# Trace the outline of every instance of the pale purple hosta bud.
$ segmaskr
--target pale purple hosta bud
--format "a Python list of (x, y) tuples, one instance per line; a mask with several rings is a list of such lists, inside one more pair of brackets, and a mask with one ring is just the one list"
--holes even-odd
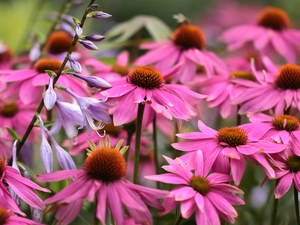
[(70, 56), (68, 59), (69, 59), (70, 66), (73, 70), (74, 71), (77, 73), (81, 73), (82, 69), (81, 64), (77, 61), (73, 60)]
[(96, 11), (99, 7), (99, 5), (97, 4), (92, 4), (89, 8), (94, 11), (95, 9)]
[(41, 133), (42, 138), (40, 150), (40, 153), (42, 165), (45, 174), (46, 173), (51, 173), (53, 170), (53, 153), (50, 145), (47, 140), (47, 138), (45, 134), (45, 130), (43, 122), (40, 116), (38, 114), (37, 117), (39, 121)]
[(81, 0), (77, 0), (73, 2), (72, 5), (72, 6), (77, 7), (82, 5), (82, 1)]
[(105, 36), (104, 36), (97, 34), (91, 34), (93, 35), (85, 36), (84, 35), (84, 39), (94, 42), (99, 42), (105, 39)]
[(46, 128), (45, 130), (56, 151), (56, 155), (58, 160), (58, 162), (62, 169), (67, 170), (76, 170), (76, 167), (74, 162), (72, 158), (67, 151), (60, 147), (54, 138), (51, 134)]
[[(18, 141), (16, 139), (13, 144), (12, 153), (12, 167), (18, 171), (20, 174), (20, 171), (17, 165), (16, 154), (17, 150), (16, 146)], [(13, 189), (9, 186), (8, 189), (12, 197), (19, 207), (21, 207), (21, 200), (20, 198)]]
[(33, 220), (40, 223), (42, 222), (43, 214), (43, 210), (37, 208), (31, 207), (30, 208), (31, 212), (31, 216), (32, 220)]
[(44, 96), (44, 104), (46, 108), (48, 111), (52, 109), (57, 99), (57, 96), (53, 88), (53, 84), (54, 76), (51, 76), (49, 80), (49, 82), (48, 89), (45, 91)]
[(108, 82), (101, 78), (93, 76), (83, 76), (79, 74), (73, 73), (68, 73), (70, 74), (74, 75), (73, 76), (83, 80), (91, 87), (93, 87), (98, 88), (104, 90), (102, 89), (107, 89), (113, 87)]
[(40, 48), (40, 44), (39, 42), (35, 42), (35, 43), (31, 49), (29, 54), (29, 58), (31, 62), (34, 62), (38, 60), (41, 54)]
[(86, 48), (92, 50), (98, 50), (98, 47), (92, 42), (88, 40), (79, 40), (81, 39), (78, 40), (80, 44), (81, 44)]
[(107, 13), (100, 11), (96, 11), (98, 12), (92, 12), (87, 15), (87, 17), (99, 19), (105, 19), (111, 17), (111, 15)]
[(75, 33), (73, 29), (73, 25), (72, 27), (70, 24), (63, 22), (59, 24), (61, 30), (62, 30), (68, 33), (71, 37), (75, 36)]
[(82, 35), (83, 31), (83, 30), (80, 25), (81, 24), (76, 24), (76, 26), (75, 30), (77, 35), (80, 36)]

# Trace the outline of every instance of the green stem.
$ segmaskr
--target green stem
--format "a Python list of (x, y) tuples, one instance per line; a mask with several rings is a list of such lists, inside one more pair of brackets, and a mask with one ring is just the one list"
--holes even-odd
[[(153, 141), (154, 153), (154, 157), (156, 172), (156, 174), (159, 174), (160, 167), (159, 166), (158, 152), (157, 141), (157, 135), (156, 118), (156, 112), (153, 119)], [(157, 182), (157, 188), (160, 189), (160, 184), (161, 183)]]
[(130, 59), (131, 57), (131, 62), (132, 62), (138, 57), (139, 51), (139, 44), (140, 46), (143, 30), (143, 28), (141, 28), (134, 36), (133, 44), (131, 52), (131, 56)]
[(94, 220), (93, 225), (98, 225), (99, 223), (99, 221), (97, 217), (97, 212), (98, 200), (96, 197), (95, 201), (94, 214)]
[(298, 191), (295, 186), (294, 184), (294, 199), (295, 209), (296, 217), (297, 225), (300, 225), (299, 209), (298, 195)]
[(142, 126), (143, 114), (145, 106), (144, 104), (139, 104), (138, 107), (137, 119), (136, 126), (136, 139), (135, 146), (134, 163), (134, 168), (133, 183), (136, 184), (138, 183), (138, 171), (140, 155), (140, 144), (141, 140)]
[(238, 112), (240, 108), (240, 105), (237, 105), (237, 126), (241, 125), (242, 123), (242, 114), (241, 116)]
[[(57, 76), (54, 78), (53, 85), (54, 86), (59, 78), (65, 66), (68, 61), (69, 56), (71, 55), (78, 40), (78, 36), (76, 34), (75, 37), (74, 37), (70, 48), (69, 49), (67, 54), (62, 64), (57, 73)], [(21, 149), (28, 137), (37, 119), (36, 116), (34, 116), (31, 121), (24, 135), (20, 141), (18, 142), (17, 149), (17, 154), (19, 153)], [(41, 111), (44, 106), (44, 104), (43, 99), (42, 99), (35, 114), (40, 114)], [(84, 24), (87, 17), (88, 11), (87, 9), (86, 10), (81, 20), (81, 25), (79, 26), (83, 27)], [(95, 2), (95, 0), (91, 0), (87, 8), (89, 7)]]
[[(271, 220), (270, 225), (276, 225), (277, 223), (276, 219), (278, 204), (279, 199), (278, 199), (274, 197), (274, 199), (272, 211)], [(278, 184), (279, 180), (277, 178), (275, 188)]]
[(179, 225), (182, 219), (181, 213), (179, 213), (175, 221), (174, 225)]

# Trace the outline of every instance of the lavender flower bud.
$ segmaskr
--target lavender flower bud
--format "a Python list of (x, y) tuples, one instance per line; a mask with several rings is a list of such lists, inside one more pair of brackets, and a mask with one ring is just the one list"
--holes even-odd
[(107, 13), (100, 11), (96, 11), (98, 12), (92, 12), (87, 15), (87, 17), (99, 19), (105, 19), (111, 17), (111, 15)]
[(36, 42), (33, 47), (32, 47), (30, 51), (29, 56), (31, 62), (34, 62), (38, 60), (41, 54), (40, 49), (40, 43), (38, 42)]
[(98, 50), (98, 47), (92, 42), (88, 40), (78, 40), (80, 44), (81, 44), (86, 48), (92, 50)]
[(89, 9), (93, 11), (98, 9), (99, 7), (99, 5), (97, 4), (93, 4), (88, 8), (91, 8)]
[(44, 104), (46, 108), (48, 111), (52, 109), (57, 99), (57, 96), (53, 88), (53, 84), (54, 76), (51, 76), (49, 82), (48, 88), (44, 94)]
[(30, 208), (31, 212), (31, 216), (33, 220), (40, 223), (42, 222), (43, 210), (37, 208), (31, 207)]
[(79, 74), (72, 73), (73, 76), (83, 80), (91, 87), (93, 87), (101, 89), (107, 89), (112, 87), (111, 84), (110, 84), (106, 81), (101, 78), (93, 76), (83, 76)]
[(74, 60), (70, 57), (69, 58), (70, 66), (73, 70), (74, 71), (77, 73), (81, 73), (82, 69), (82, 68), (79, 62)]
[(81, 36), (83, 32), (83, 30), (80, 26), (80, 24), (76, 24), (76, 28), (75, 31), (76, 29), (76, 34), (79, 36)]
[(85, 36), (84, 37), (85, 39), (93, 42), (99, 42), (105, 39), (105, 36), (100, 35), (96, 34), (91, 34), (93, 35)]

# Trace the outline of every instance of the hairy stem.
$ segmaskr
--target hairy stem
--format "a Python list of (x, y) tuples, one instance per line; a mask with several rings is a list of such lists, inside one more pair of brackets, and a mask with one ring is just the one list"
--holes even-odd
[(138, 174), (140, 154), (140, 145), (141, 141), (142, 125), (143, 116), (145, 105), (143, 104), (139, 104), (138, 109), (137, 119), (136, 126), (136, 139), (135, 146), (134, 163), (134, 168), (133, 183), (136, 184), (138, 183)]
[(294, 198), (295, 210), (297, 225), (300, 225), (299, 209), (298, 193), (298, 191), (295, 186), (294, 184)]
[(178, 214), (176, 219), (174, 225), (179, 225), (182, 219), (182, 217), (180, 211), (179, 214)]

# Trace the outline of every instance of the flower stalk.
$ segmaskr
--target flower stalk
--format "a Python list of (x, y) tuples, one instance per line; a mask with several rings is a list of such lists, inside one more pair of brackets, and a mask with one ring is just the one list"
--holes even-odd
[(136, 124), (136, 139), (135, 146), (134, 163), (134, 168), (133, 183), (136, 184), (138, 183), (138, 171), (139, 167), (140, 151), (141, 136), (142, 130), (142, 124), (143, 116), (145, 105), (140, 103), (138, 107), (137, 121)]
[(298, 191), (295, 186), (294, 184), (294, 198), (295, 210), (297, 225), (300, 225), (299, 209), (298, 193)]
[[(70, 47), (66, 56), (57, 73), (57, 76), (55, 77), (53, 81), (53, 85), (55, 85), (59, 78), (65, 66), (68, 61), (70, 56), (73, 51), (76, 44), (79, 38), (76, 34), (75, 36)], [(20, 142), (18, 142), (17, 149), (17, 154), (19, 153), (21, 149), (28, 137), (37, 119), (34, 115), (25, 133)], [(86, 10), (81, 20), (81, 22), (80, 26), (83, 27), (84, 24), (86, 19), (89, 12), (90, 11)], [(37, 114), (41, 114), (40, 113), (44, 106), (44, 102), (42, 99), (36, 111)], [(96, 0), (91, 0), (87, 8), (89, 8), (95, 1)]]

